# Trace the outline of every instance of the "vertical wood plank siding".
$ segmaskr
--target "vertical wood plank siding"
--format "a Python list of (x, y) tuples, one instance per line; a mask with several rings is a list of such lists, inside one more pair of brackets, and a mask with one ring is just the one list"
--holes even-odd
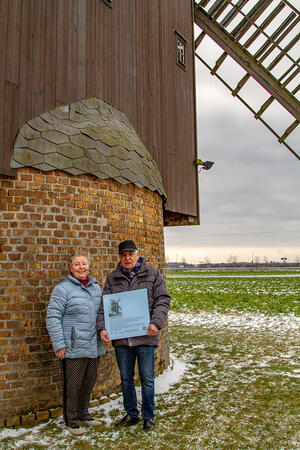
[[(34, 116), (57, 106), (93, 96), (97, 96), (125, 112), (147, 147), (158, 163), (168, 197), (165, 209), (169, 211), (198, 217), (197, 192), (197, 172), (193, 163), (196, 151), (195, 132), (195, 104), (192, 0), (114, 0), (112, 9), (103, 0), (0, 0), (0, 174), (14, 174), (9, 165), (14, 140), (20, 127)], [(188, 41), (186, 48), (187, 70), (183, 70), (176, 62), (175, 29), (183, 34)]]
[(20, 47), (20, 32), (21, 26), (22, 4), (21, 0), (13, 0), (8, 2), (7, 13), (7, 32), (6, 65), (4, 106), (3, 141), (3, 147), (8, 150), (3, 153), (3, 163), (4, 167), (8, 167), (14, 138), (16, 133), (19, 104), (19, 93)]
[[(33, 34), (33, 69), (31, 86), (32, 96), (32, 115), (33, 117), (44, 111), (45, 81), (44, 77), (46, 68), (45, 67), (45, 55), (49, 51), (46, 39), (46, 0), (35, 0), (33, 15), (34, 13)], [(28, 70), (28, 66), (27, 64), (23, 70)]]
[[(4, 169), (4, 154), (9, 152), (9, 148), (4, 149), (4, 133), (5, 111), (5, 97), (6, 75), (6, 45), (8, 36), (7, 35), (8, 13), (8, 0), (4, 0), (0, 2), (0, 168)], [(9, 170), (4, 173), (9, 172)]]
[(45, 71), (44, 75), (45, 79), (44, 92), (44, 110), (46, 111), (51, 108), (53, 108), (53, 104), (56, 104), (55, 87), (56, 89), (56, 74), (57, 54), (56, 56), (57, 36), (56, 30), (57, 24), (57, 2), (60, 0), (47, 0), (46, 5), (46, 31), (45, 35), (47, 50), (45, 53)]
[(56, 67), (54, 68), (50, 67), (46, 70), (55, 70), (56, 74), (56, 106), (67, 103), (67, 52), (68, 44), (67, 40), (68, 32), (68, 5), (67, 1), (58, 1), (57, 28), (57, 34), (56, 57)]
[[(22, 16), (21, 21), (22, 25), (21, 29), (20, 68), (21, 72), (19, 82), (19, 98), (18, 121), (18, 127), (20, 128), (28, 119), (28, 117), (32, 117), (32, 87), (33, 65), (33, 35), (32, 31), (34, 26), (34, 8), (35, 0), (28, 0), (28, 3), (23, 2), (22, 7)], [(14, 120), (14, 118), (8, 118), (8, 120)]]

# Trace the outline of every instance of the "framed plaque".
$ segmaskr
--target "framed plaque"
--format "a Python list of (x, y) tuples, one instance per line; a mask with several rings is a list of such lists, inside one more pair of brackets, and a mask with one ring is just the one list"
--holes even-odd
[(103, 295), (103, 302), (105, 326), (111, 340), (146, 335), (148, 326), (150, 322), (147, 289), (141, 289), (110, 294)]

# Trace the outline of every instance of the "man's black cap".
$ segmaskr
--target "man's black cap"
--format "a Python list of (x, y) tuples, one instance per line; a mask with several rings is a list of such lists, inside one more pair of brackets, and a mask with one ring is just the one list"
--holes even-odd
[(133, 251), (137, 250), (136, 244), (131, 240), (126, 240), (122, 242), (121, 242), (118, 247), (119, 253), (120, 254), (125, 251)]

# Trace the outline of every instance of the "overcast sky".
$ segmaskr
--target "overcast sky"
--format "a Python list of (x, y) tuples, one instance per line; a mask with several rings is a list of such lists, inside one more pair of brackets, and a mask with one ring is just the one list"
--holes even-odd
[[(228, 89), (217, 79), (211, 75), (209, 71), (200, 61), (196, 60), (197, 94), (198, 154), (201, 159), (215, 161), (214, 166), (209, 171), (201, 170), (199, 175), (200, 185), (200, 226), (165, 227), (166, 258), (171, 261), (182, 261), (183, 257), (189, 262), (198, 263), (207, 258), (212, 262), (226, 262), (231, 255), (237, 257), (239, 261), (250, 261), (258, 257), (278, 262), (284, 256), (290, 263), (300, 258), (300, 161), (284, 146), (278, 143), (275, 136), (262, 124), (256, 120), (247, 108), (237, 99), (233, 97)], [(283, 132), (292, 121), (288, 113), (280, 107), (275, 107), (268, 112), (269, 120)], [(244, 94), (254, 106), (260, 105), (270, 96), (253, 82), (248, 85)], [(240, 69), (236, 69), (230, 58), (222, 72), (230, 77), (240, 79)], [(300, 155), (300, 125), (291, 135), (290, 142)], [(213, 53), (207, 44), (208, 57)]]

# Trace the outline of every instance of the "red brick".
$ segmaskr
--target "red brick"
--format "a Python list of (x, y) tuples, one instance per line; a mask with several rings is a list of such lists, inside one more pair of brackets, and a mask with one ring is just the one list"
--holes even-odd
[(26, 174), (22, 175), (21, 174), (20, 179), (23, 181), (31, 181), (32, 179), (32, 175)]
[(10, 427), (19, 426), (20, 424), (20, 417), (18, 416), (11, 416), (13, 417), (8, 417), (5, 421), (5, 423), (6, 427)]
[(24, 426), (32, 426), (35, 422), (36, 421), (35, 414), (29, 414), (21, 416), (21, 425)]
[(50, 409), (50, 417), (52, 418), (56, 418), (62, 415), (63, 413), (63, 409), (61, 407), (57, 407), (59, 408)]
[(19, 355), (11, 354), (12, 355), (8, 355), (7, 358), (7, 362), (14, 362), (19, 360)]
[(40, 422), (43, 421), (47, 421), (49, 419), (50, 415), (48, 410), (44, 410), (46, 411), (37, 411), (36, 414), (36, 420)]
[(5, 379), (8, 380), (14, 380), (19, 378), (19, 374), (17, 373), (9, 373), (5, 375)]
[(11, 318), (11, 314), (9, 313), (0, 313), (0, 320), (4, 320), (9, 319)]
[(43, 183), (45, 179), (45, 176), (43, 175), (34, 175), (33, 178), (34, 181), (41, 183)]
[(13, 253), (15, 254), (10, 254), (8, 255), (10, 259), (11, 260), (16, 261), (21, 259), (21, 254), (19, 253)]

